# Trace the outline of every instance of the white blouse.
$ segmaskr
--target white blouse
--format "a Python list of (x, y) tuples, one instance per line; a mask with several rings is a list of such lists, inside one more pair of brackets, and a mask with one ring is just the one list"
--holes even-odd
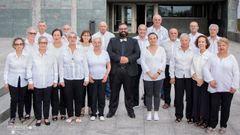
[(115, 37), (116, 36), (112, 33), (108, 31), (106, 31), (103, 35), (100, 31), (96, 33), (92, 36), (92, 39), (96, 37), (101, 37), (102, 45), (103, 46), (101, 46), (103, 50), (107, 50), (107, 47), (109, 42), (111, 38)]
[(27, 85), (28, 83), (26, 78), (27, 70), (27, 65), (29, 61), (29, 58), (27, 54), (26, 53), (22, 53), (22, 55), (18, 57), (16, 53), (17, 52), (12, 52), (7, 56), (4, 71), (4, 80), (5, 84), (8, 84), (15, 87), (18, 87), (18, 79), (20, 76), (20, 87), (23, 87)]
[(55, 57), (50, 53), (48, 51), (44, 54), (43, 55), (38, 51), (34, 54), (33, 54), (28, 65), (27, 72), (27, 76), (29, 83), (29, 84), (33, 84), (35, 88), (45, 88), (49, 87), (53, 85), (53, 83), (57, 83), (58, 79), (58, 74), (57, 61)]
[(92, 51), (93, 49), (93, 44), (92, 46), (91, 42), (89, 46), (86, 46), (82, 45), (81, 41), (77, 46), (77, 48), (79, 48), (82, 54), (83, 53), (85, 57), (88, 51)]
[(215, 80), (217, 84), (217, 86), (216, 88), (212, 88), (209, 84), (208, 91), (212, 93), (221, 92), (229, 92), (230, 88), (238, 89), (239, 87), (239, 68), (238, 63), (236, 59), (233, 55), (230, 54), (228, 57), (221, 59), (216, 55), (215, 55), (211, 58), (209, 60), (206, 64), (204, 68), (204, 80), (209, 83), (210, 81)]
[(191, 76), (196, 73), (197, 77), (197, 78), (202, 79), (203, 79), (203, 68), (206, 63), (208, 60), (210, 58), (214, 55), (207, 50), (205, 52), (201, 54), (200, 51), (198, 54), (193, 57), (193, 60), (191, 68)]
[(87, 58), (89, 70), (90, 74), (93, 79), (103, 79), (104, 76), (107, 70), (107, 63), (111, 62), (110, 61), (110, 58), (108, 53), (104, 50), (103, 49), (100, 55), (97, 55), (93, 52), (95, 51), (89, 51), (87, 54)]
[(222, 37), (217, 36), (215, 40), (213, 39), (209, 36), (208, 39), (210, 43), (210, 45), (208, 49), (211, 53), (216, 54), (218, 53), (218, 43), (217, 45), (218, 40)]
[(35, 52), (38, 51), (39, 46), (38, 45), (37, 43), (30, 44), (28, 39), (26, 39), (25, 42), (24, 52), (30, 55), (31, 55)]
[(195, 53), (199, 52), (199, 48), (196, 47), (195, 42), (197, 38), (201, 35), (204, 35), (201, 33), (197, 32), (194, 36), (191, 32), (189, 35), (190, 41), (190, 47), (194, 53)]
[(173, 56), (170, 61), (169, 69), (170, 77), (173, 78), (177, 77), (178, 78), (191, 78), (191, 69), (192, 61), (194, 54), (191, 48), (189, 48), (185, 51), (184, 52), (180, 46), (179, 48), (177, 48)]
[(160, 80), (165, 78), (165, 73), (166, 59), (166, 54), (164, 48), (163, 48), (159, 46), (158, 47), (154, 55), (147, 49), (141, 54), (141, 64), (143, 71), (143, 80), (150, 81), (154, 81), (148, 76), (147, 72), (151, 71), (154, 75), (155, 72), (156, 74), (158, 70), (160, 70), (162, 71), (158, 78), (155, 80)]
[(86, 58), (82, 52), (79, 48), (76, 48), (73, 53), (69, 47), (67, 47), (63, 52), (60, 57), (59, 64), (59, 70), (60, 78), (60, 82), (64, 82), (64, 79), (71, 80), (80, 80), (85, 78), (85, 81), (89, 81), (89, 71), (87, 62)]
[(147, 34), (149, 34), (153, 32), (157, 34), (158, 36), (158, 45), (160, 45), (162, 41), (167, 40), (169, 36), (168, 35), (168, 31), (165, 27), (161, 26), (160, 29), (156, 29), (152, 26), (148, 28), (147, 29)]
[(172, 41), (169, 39), (165, 41), (160, 45), (165, 49), (167, 59), (166, 64), (169, 65), (170, 64), (170, 60), (174, 53), (177, 47), (178, 48), (179, 48), (181, 44), (179, 39), (175, 40), (177, 41)]

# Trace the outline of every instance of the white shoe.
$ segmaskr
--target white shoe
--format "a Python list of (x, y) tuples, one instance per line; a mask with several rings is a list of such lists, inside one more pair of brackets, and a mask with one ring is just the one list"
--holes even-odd
[(90, 119), (92, 121), (93, 121), (97, 118), (95, 116), (91, 116)]
[(152, 115), (150, 110), (147, 115), (147, 116), (146, 120), (149, 121), (153, 120), (152, 119)]
[(99, 117), (100, 121), (104, 121), (105, 120), (104, 116), (101, 116)]
[(154, 120), (156, 121), (160, 120), (159, 119), (158, 111), (155, 111), (154, 114)]

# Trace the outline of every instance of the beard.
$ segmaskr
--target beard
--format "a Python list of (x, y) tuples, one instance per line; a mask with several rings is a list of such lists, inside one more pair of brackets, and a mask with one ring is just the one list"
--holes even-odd
[(124, 38), (128, 36), (128, 32), (120, 32), (119, 35), (120, 37)]

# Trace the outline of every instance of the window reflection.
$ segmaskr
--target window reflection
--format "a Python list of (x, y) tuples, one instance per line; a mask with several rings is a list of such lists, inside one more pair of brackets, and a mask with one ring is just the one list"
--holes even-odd
[(161, 16), (166, 17), (203, 17), (203, 8), (200, 6), (195, 5), (197, 6), (164, 6), (160, 5), (158, 9), (160, 11), (158, 11)]
[(154, 6), (152, 5), (146, 5), (146, 23), (147, 27), (151, 26), (153, 24), (152, 20), (154, 13)]

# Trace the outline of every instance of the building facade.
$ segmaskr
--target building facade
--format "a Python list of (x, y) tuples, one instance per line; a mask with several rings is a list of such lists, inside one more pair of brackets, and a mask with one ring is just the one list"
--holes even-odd
[(27, 27), (32, 26), (36, 26), (38, 21), (43, 20), (47, 22), (48, 28), (47, 32), (51, 32), (55, 28), (62, 28), (63, 24), (68, 24), (72, 25), (74, 31), (81, 32), (82, 30), (89, 29), (93, 32), (97, 30), (97, 24), (101, 21), (106, 21), (109, 25), (110, 31), (117, 32), (117, 27), (119, 23), (124, 22), (128, 25), (131, 33), (136, 33), (137, 27), (140, 24), (145, 24), (148, 26), (152, 25), (152, 16), (157, 13), (163, 17), (163, 21), (162, 25), (167, 28), (174, 27), (178, 28), (180, 32), (189, 32), (188, 28), (189, 22), (194, 20), (198, 22), (200, 26), (200, 32), (207, 34), (209, 24), (214, 23), (218, 24), (220, 27), (220, 35), (225, 36), (229, 36), (235, 38), (239, 35), (238, 24), (238, 10), (239, 0), (0, 0), (0, 37), (12, 37), (20, 35), (20, 36), (25, 35)]

